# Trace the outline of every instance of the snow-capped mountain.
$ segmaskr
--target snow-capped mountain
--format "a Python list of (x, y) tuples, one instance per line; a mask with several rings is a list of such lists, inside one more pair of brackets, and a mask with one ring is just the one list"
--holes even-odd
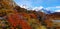
[(53, 13), (56, 12), (60, 12), (60, 10), (55, 10), (54, 8), (50, 8), (50, 9), (42, 7), (43, 6), (37, 7), (32, 8), (25, 5), (21, 5), (23, 6), (19, 6), (28, 10), (32, 10), (35, 11), (33, 10), (43, 12), (47, 14)]
[(50, 14), (52, 12), (50, 10), (45, 8), (41, 6), (42, 7), (36, 7), (31, 10), (33, 10), (43, 12), (47, 14)]

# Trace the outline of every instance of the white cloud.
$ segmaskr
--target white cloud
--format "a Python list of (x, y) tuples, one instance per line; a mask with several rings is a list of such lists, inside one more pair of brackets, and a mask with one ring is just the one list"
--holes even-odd
[(55, 6), (53, 7), (48, 7), (45, 9), (52, 10), (56, 10), (60, 9), (60, 6)]
[(56, 6), (52, 7), (47, 7), (48, 9), (53, 8), (60, 8), (60, 6)]
[(60, 8), (60, 6), (56, 6), (56, 8)]
[(50, 11), (52, 13), (56, 12), (60, 12), (60, 6), (56, 6), (52, 7), (48, 7), (44, 9), (46, 9), (46, 11)]
[(55, 12), (60, 12), (60, 10), (55, 10)]

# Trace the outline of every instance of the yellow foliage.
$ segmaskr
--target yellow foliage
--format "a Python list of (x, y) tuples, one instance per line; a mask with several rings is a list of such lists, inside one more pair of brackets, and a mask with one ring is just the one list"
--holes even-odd
[(40, 29), (48, 29), (44, 26), (41, 26)]
[(12, 13), (14, 13), (14, 10), (10, 9), (12, 10), (6, 10), (6, 12), (7, 14)]
[[(3, 0), (0, 2), (3, 6), (3, 7), (7, 8), (11, 8), (15, 7), (16, 4), (11, 0)], [(14, 4), (15, 4), (15, 5), (14, 6)]]

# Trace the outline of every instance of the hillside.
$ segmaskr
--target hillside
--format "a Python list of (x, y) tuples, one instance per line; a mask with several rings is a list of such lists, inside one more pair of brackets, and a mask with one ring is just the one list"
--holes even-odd
[[(24, 8), (22, 8), (16, 4), (13, 0), (0, 0), (0, 23), (1, 21), (0, 25), (0, 29), (50, 29), (48, 28), (52, 29), (51, 28), (53, 29), (54, 27), (53, 26), (54, 24), (50, 21), (55, 20), (56, 20), (60, 19), (60, 12), (53, 13), (49, 14), (46, 14), (46, 12), (44, 13), (40, 11), (30, 10), (28, 10)], [(55, 26), (55, 28), (56, 28), (60, 26), (57, 26), (59, 25)], [(45, 11), (45, 10), (44, 9), (44, 11)], [(49, 13), (49, 12), (48, 11), (48, 13)]]

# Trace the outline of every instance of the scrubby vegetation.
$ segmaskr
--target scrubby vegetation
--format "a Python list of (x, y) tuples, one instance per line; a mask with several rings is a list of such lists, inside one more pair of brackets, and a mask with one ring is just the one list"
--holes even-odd
[[(50, 19), (54, 19), (55, 17), (53, 16), (57, 16), (56, 19), (58, 17), (59, 19), (58, 15), (59, 17), (60, 15), (47, 14), (44, 13), (39, 11), (35, 11), (29, 10), (22, 8), (14, 3), (12, 0), (8, 1), (10, 0), (4, 0), (6, 1), (2, 0), (1, 0), (0, 5), (0, 29), (51, 29), (52, 28), (53, 29), (53, 25), (51, 21), (50, 20)], [(12, 2), (11, 3), (11, 1), (12, 1)], [(13, 3), (15, 4), (12, 4)]]

